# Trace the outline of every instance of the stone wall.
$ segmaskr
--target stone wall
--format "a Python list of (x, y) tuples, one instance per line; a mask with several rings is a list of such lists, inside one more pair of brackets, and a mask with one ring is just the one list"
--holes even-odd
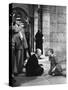
[(62, 6), (50, 6), (50, 47), (53, 48), (56, 53), (56, 55), (57, 55), (59, 60), (62, 60), (66, 58), (65, 55), (66, 57), (66, 7)]
[[(45, 5), (44, 7), (43, 5), (42, 12), (42, 32), (44, 36), (43, 47), (43, 54), (45, 54), (45, 53), (48, 47), (49, 48), (53, 48), (59, 60), (62, 60), (66, 58), (66, 7), (64, 6), (53, 6)], [(34, 35), (35, 35), (38, 29), (38, 15), (37, 8), (35, 8), (34, 17)]]

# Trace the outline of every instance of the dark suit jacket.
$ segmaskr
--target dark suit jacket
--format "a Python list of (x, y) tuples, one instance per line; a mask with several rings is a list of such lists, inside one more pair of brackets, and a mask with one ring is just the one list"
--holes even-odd
[(31, 73), (36, 71), (37, 69), (41, 68), (39, 64), (38, 65), (38, 60), (35, 54), (33, 54), (29, 59), (26, 65), (26, 71)]

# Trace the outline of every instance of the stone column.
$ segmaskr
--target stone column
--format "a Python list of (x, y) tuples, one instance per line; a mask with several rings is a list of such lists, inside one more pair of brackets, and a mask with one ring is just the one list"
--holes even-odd
[(47, 50), (50, 46), (50, 7), (45, 5), (43, 7), (43, 14), (42, 19), (43, 17), (43, 22), (42, 31), (44, 36), (43, 47), (43, 54), (44, 56)]
[[(38, 30), (40, 30), (42, 34), (42, 6), (43, 5), (38, 5)], [(42, 54), (43, 52), (43, 42), (42, 44)]]

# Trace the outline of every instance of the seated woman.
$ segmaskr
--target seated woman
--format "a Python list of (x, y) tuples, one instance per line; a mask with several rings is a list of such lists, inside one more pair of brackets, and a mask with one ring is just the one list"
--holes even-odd
[(53, 49), (49, 49), (48, 52), (49, 59), (50, 63), (50, 66), (49, 75), (58, 76), (65, 76), (67, 75), (63, 74), (63, 71), (61, 67), (57, 61), (56, 62), (56, 57), (55, 57)]
[(37, 49), (35, 53), (35, 54), (32, 55), (29, 59), (26, 65), (26, 76), (37, 76), (42, 75), (44, 70), (43, 69), (38, 63), (38, 58), (39, 58), (41, 54), (41, 50), (39, 49)]

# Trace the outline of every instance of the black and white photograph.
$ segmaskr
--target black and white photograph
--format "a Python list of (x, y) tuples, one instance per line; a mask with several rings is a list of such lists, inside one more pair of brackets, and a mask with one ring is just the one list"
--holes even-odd
[(66, 46), (66, 25), (67, 25), (66, 21), (66, 17), (67, 13), (66, 11), (67, 7), (64, 5), (65, 6), (57, 5), (51, 5), (33, 4), (15, 3), (10, 3), (9, 6), (9, 86), (16, 87), (30, 86), (45, 85), (51, 85), (62, 84), (66, 84), (67, 78), (66, 64), (67, 64)]

